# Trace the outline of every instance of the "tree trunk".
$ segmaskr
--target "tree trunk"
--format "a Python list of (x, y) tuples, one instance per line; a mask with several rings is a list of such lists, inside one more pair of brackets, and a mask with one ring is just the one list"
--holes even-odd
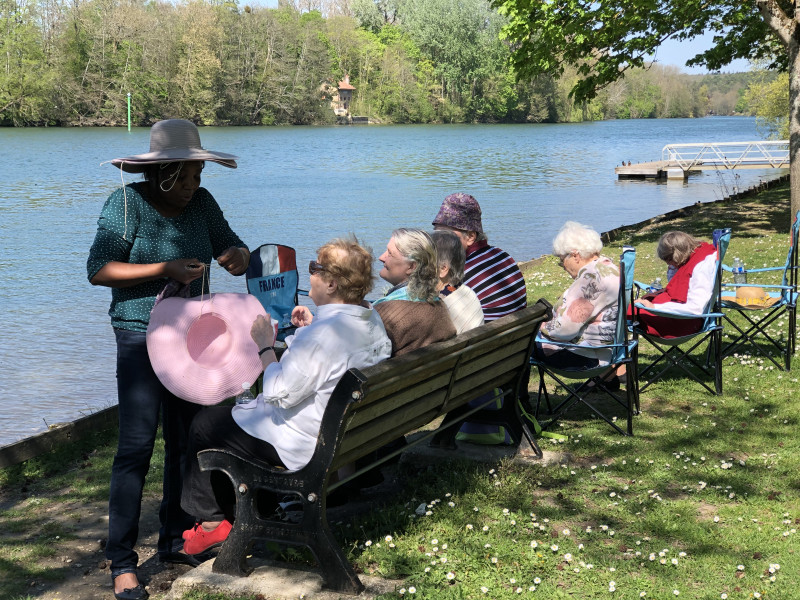
[(800, 41), (796, 38), (800, 32), (800, 28), (798, 28), (789, 43), (788, 50), (789, 54), (790, 88), (789, 93), (790, 115), (789, 135), (790, 147), (789, 151), (790, 157), (790, 195), (791, 199), (790, 226), (793, 222), (796, 214), (800, 209), (800, 61), (797, 57), (800, 53)]

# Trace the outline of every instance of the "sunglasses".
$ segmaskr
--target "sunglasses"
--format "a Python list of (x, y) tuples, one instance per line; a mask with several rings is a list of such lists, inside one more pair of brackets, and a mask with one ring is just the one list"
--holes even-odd
[(309, 262), (309, 275), (313, 275), (320, 272), (326, 272), (327, 270), (325, 266), (313, 260)]

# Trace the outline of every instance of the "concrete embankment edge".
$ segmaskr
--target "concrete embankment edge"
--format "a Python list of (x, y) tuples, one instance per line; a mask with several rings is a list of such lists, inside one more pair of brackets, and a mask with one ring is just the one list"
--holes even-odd
[[(17, 464), (51, 451), (65, 443), (76, 441), (91, 433), (117, 426), (118, 420), (118, 411), (116, 405), (83, 417), (73, 422), (54, 425), (47, 431), (11, 444), (0, 447), (0, 468)], [(764, 182), (740, 192), (713, 202), (705, 203), (700, 202), (653, 217), (637, 223), (623, 226), (601, 233), (601, 237), (604, 243), (613, 242), (625, 233), (642, 229), (646, 226), (695, 213), (702, 210), (705, 205), (712, 204), (734, 202), (782, 184), (789, 180), (789, 175), (785, 174), (775, 179)]]
[(0, 468), (11, 466), (49, 452), (65, 444), (79, 440), (93, 433), (117, 426), (118, 422), (118, 407), (115, 405), (90, 414), (71, 422), (57, 424), (52, 426), (46, 431), (0, 448)]

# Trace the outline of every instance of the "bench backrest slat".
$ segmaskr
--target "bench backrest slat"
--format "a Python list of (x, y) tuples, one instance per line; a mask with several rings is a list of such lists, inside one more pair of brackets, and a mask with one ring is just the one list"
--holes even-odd
[(351, 369), (334, 390), (325, 416), (317, 450), (333, 443), (334, 451), (329, 472), (368, 454), (414, 429), (421, 427), (467, 401), (495, 388), (514, 385), (527, 365), (532, 342), (541, 322), (548, 318), (550, 309), (548, 303), (540, 302), (521, 311), (464, 333), (450, 340), (434, 344), (363, 370)]

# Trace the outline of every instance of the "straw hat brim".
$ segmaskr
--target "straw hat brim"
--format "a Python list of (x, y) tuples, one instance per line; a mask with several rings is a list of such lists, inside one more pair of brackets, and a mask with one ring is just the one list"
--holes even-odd
[(207, 161), (214, 162), (229, 168), (237, 168), (238, 156), (220, 152), (211, 151), (200, 148), (175, 148), (150, 152), (112, 160), (110, 163), (128, 173), (142, 173), (147, 165), (187, 161)]
[(169, 297), (159, 302), (152, 311), (146, 337), (148, 352), (153, 369), (164, 386), (177, 397), (202, 405), (216, 404), (241, 392), (243, 382), (254, 383), (263, 369), (257, 346), (250, 336), (252, 323), (258, 315), (268, 316), (265, 309), (255, 297), (248, 294), (222, 293), (190, 298)]
[(744, 309), (759, 309), (768, 308), (776, 304), (780, 301), (780, 297), (773, 297), (769, 296), (760, 298), (746, 298), (734, 296), (724, 295), (720, 298), (724, 304), (730, 307)]

